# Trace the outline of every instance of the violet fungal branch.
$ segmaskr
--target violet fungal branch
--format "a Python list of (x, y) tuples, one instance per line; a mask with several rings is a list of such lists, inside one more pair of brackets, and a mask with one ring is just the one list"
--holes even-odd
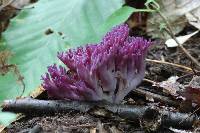
[(76, 49), (70, 49), (67, 51), (58, 53), (58, 57), (68, 68), (68, 70), (62, 66), (53, 65), (48, 67), (48, 73), (42, 76), (43, 81), (42, 85), (47, 91), (49, 96), (58, 99), (65, 99), (87, 101), (96, 101), (105, 100), (114, 103), (118, 103), (122, 101), (127, 94), (137, 86), (141, 82), (144, 77), (145, 69), (145, 56), (146, 56), (148, 47), (152, 44), (151, 41), (146, 40), (141, 37), (133, 37), (129, 36), (129, 28), (127, 24), (122, 24), (115, 27), (103, 37), (102, 41), (98, 44), (87, 45), (84, 47), (79, 47)]

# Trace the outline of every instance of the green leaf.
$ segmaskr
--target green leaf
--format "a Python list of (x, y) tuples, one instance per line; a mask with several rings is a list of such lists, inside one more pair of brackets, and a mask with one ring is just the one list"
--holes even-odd
[[(6, 48), (11, 51), (13, 55), (10, 60), (10, 64), (16, 64), (24, 78), (26, 88), (24, 96), (26, 96), (37, 87), (41, 84), (40, 78), (47, 70), (47, 66), (54, 63), (60, 63), (56, 56), (58, 51), (64, 50), (68, 48), (74, 47), (90, 43), (98, 42), (102, 35), (99, 32), (99, 26), (114, 12), (121, 7), (123, 3), (122, 0), (54, 0), (40, 0), (40, 1), (23, 10), (13, 19), (12, 19), (8, 28), (2, 35), (3, 39), (4, 39), (6, 44)], [(16, 77), (11, 70), (6, 76), (0, 76), (0, 102), (5, 99), (10, 98), (14, 98), (20, 95), (22, 91), (20, 83), (16, 83)]]
[(111, 16), (109, 16), (107, 20), (105, 22), (100, 28), (100, 33), (103, 35), (104, 34), (110, 29), (114, 26), (115, 26), (122, 23), (126, 21), (132, 13), (137, 12), (152, 12), (155, 10), (147, 9), (137, 9), (132, 7), (126, 6), (124, 6), (114, 12)]
[(106, 31), (107, 33), (107, 30), (111, 29), (112, 27), (117, 25), (126, 21), (130, 15), (134, 12), (135, 8), (130, 7), (128, 6), (124, 6), (117, 10), (110, 16), (108, 18), (105, 22), (100, 29), (100, 31), (103, 35)]
[(16, 119), (17, 115), (15, 113), (5, 112), (0, 112), (0, 116), (1, 120), (0, 118), (0, 124), (1, 124), (5, 126), (7, 126)]
[(0, 39), (0, 51), (2, 51), (6, 49), (6, 48), (5, 39), (4, 41), (1, 37)]
[[(6, 49), (11, 51), (13, 55), (9, 61), (9, 63), (17, 65), (21, 73), (24, 77), (26, 88), (24, 96), (26, 96), (37, 87), (41, 84), (40, 78), (47, 70), (47, 66), (54, 63), (60, 63), (56, 56), (58, 51), (64, 50), (72, 47), (76, 47), (84, 44), (98, 42), (102, 35), (99, 32), (99, 26), (115, 11), (121, 7), (123, 3), (122, 0), (68, 0), (70, 1), (62, 0), (40, 0), (40, 1), (23, 10), (13, 19), (12, 19), (8, 28), (2, 35), (0, 46), (0, 50), (4, 50)], [(17, 76), (14, 73), (12, 69), (4, 76), (0, 76), (0, 103), (6, 99), (14, 98), (20, 95), (22, 91), (22, 85), (16, 81)], [(15, 118), (13, 114), (5, 113), (0, 112), (1, 123), (7, 125)]]

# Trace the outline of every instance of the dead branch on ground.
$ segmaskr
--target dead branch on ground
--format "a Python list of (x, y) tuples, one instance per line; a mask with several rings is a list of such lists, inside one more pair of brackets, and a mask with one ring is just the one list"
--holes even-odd
[(130, 120), (137, 121), (145, 120), (147, 119), (143, 117), (145, 116), (154, 116), (154, 117), (149, 119), (155, 120), (155, 116), (156, 117), (161, 119), (160, 124), (168, 127), (183, 128), (192, 128), (192, 126), (197, 120), (198, 122), (198, 117), (194, 114), (189, 117), (188, 118), (189, 114), (184, 113), (174, 112), (162, 109), (157, 107), (143, 106), (125, 105), (117, 104), (113, 104), (102, 102), (87, 102), (77, 101), (55, 100), (40, 100), (28, 98), (24, 98), (26, 99), (8, 100), (4, 101), (3, 106), (2, 104), (3, 111), (8, 111), (18, 113), (33, 113), (45, 114), (62, 112), (66, 112), (70, 110), (74, 110), (84, 112), (86, 112), (94, 108), (102, 108), (120, 116), (123, 118)]

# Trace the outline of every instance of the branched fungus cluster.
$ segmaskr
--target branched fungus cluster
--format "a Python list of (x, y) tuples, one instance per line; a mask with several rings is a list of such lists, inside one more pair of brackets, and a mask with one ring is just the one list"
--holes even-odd
[(141, 82), (144, 77), (145, 69), (145, 58), (147, 51), (148, 47), (151, 45), (151, 41), (146, 40), (141, 37), (133, 37), (129, 36), (129, 30), (128, 25), (122, 24), (115, 27), (103, 37), (102, 41), (98, 44), (88, 45), (84, 47), (80, 47), (76, 49), (70, 49), (66, 52), (62, 52), (58, 53), (58, 58), (69, 68), (67, 69), (61, 66), (53, 65), (48, 67), (48, 73), (42, 76), (43, 81), (42, 85), (47, 91), (49, 96), (58, 99), (67, 99), (76, 100), (95, 101), (104, 100), (115, 103), (118, 103), (123, 100), (123, 98)]

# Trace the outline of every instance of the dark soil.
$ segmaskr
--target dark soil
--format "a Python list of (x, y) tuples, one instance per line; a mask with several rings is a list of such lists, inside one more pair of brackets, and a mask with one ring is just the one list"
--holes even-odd
[(107, 132), (105, 131), (111, 132), (115, 131), (124, 132), (132, 132), (137, 131), (142, 129), (137, 129), (134, 125), (129, 122), (129, 123), (111, 120), (104, 118), (100, 118), (92, 116), (88, 114), (76, 112), (69, 112), (67, 113), (56, 114), (52, 116), (28, 116), (20, 120), (15, 122), (10, 126), (7, 129), (8, 133), (14, 133), (18, 132), (23, 133), (27, 133), (35, 129), (35, 128), (39, 130), (39, 132), (45, 132), (45, 133), (49, 132), (53, 132), (64, 133), (62, 132), (71, 133), (87, 133), (97, 129), (97, 132)]
[(8, 128), (8, 132), (14, 133), (17, 132), (28, 132), (34, 129), (34, 128), (38, 128), (40, 131), (45, 132), (85, 132), (89, 132), (90, 129), (96, 127), (96, 125), (98, 121), (98, 119), (91, 116), (90, 115), (76, 112), (68, 112), (70, 113), (60, 114), (56, 114), (53, 116), (35, 116), (35, 117), (31, 115), (27, 117), (23, 118), (9, 127)]
[[(179, 48), (168, 48), (165, 46), (163, 41), (158, 41), (149, 51), (147, 58), (151, 59), (162, 60), (169, 62), (178, 64), (189, 67), (195, 69), (194, 65), (187, 57)], [(172, 76), (182, 76), (187, 74), (186, 70), (171, 66), (170, 65), (153, 63), (151, 62), (147, 62), (147, 68), (146, 66), (147, 71), (146, 78), (149, 79), (156, 81), (162, 81)], [(200, 33), (193, 38), (189, 40), (184, 44), (183, 45), (191, 55), (197, 59), (199, 62), (200, 60), (200, 37)]]

